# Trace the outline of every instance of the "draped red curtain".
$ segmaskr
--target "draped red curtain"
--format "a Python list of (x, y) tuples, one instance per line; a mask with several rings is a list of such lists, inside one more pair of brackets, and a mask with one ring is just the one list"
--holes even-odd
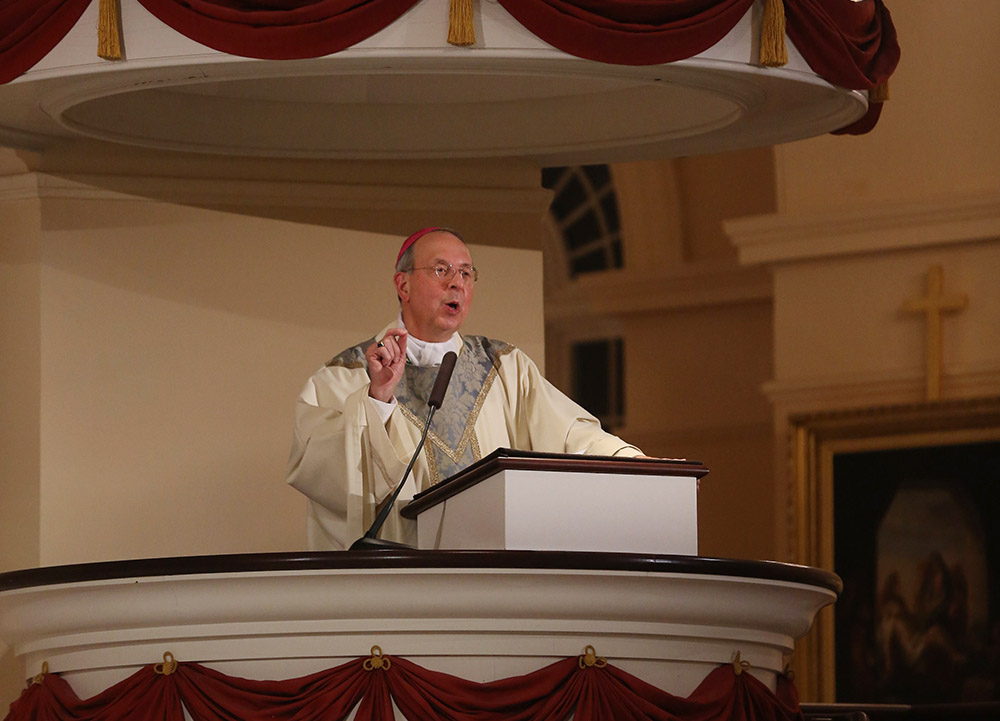
[(629, 65), (659, 64), (688, 58), (709, 48), (726, 35), (746, 13), (753, 4), (753, 0), (499, 0), (500, 4), (525, 27), (539, 38), (565, 52), (584, 58), (609, 63)]
[(283, 681), (258, 681), (229, 676), (197, 664), (179, 664), (177, 671), (168, 678), (175, 681), (179, 694), (195, 721), (230, 721), (237, 719), (248, 721), (303, 721), (307, 719), (341, 719), (347, 716), (355, 705), (362, 702), (357, 718), (392, 718), (390, 705), (388, 716), (384, 715), (385, 698), (372, 686), (385, 679), (363, 669), (363, 660), (355, 660), (334, 668), (299, 678)]
[[(499, 0), (500, 4), (530, 31), (559, 50), (588, 59), (617, 64), (640, 65), (670, 62), (694, 56), (720, 41), (751, 8), (754, 0)], [(881, 0), (783, 0), (786, 31), (812, 69), (833, 84), (852, 89), (868, 89), (888, 78), (898, 62), (899, 50), (891, 17)]]
[(317, 57), (337, 52), (364, 40), (390, 24), (419, 0), (138, 0), (148, 11), (173, 29), (202, 44), (228, 54), (264, 59), (293, 59)]
[(865, 0), (861, 3), (850, 0), (785, 0), (786, 33), (812, 69), (831, 83), (845, 88), (867, 90), (888, 79), (898, 64), (900, 53), (895, 30), (890, 15), (881, 0)]
[[(588, 59), (617, 64), (638, 65), (665, 63), (688, 58), (710, 47), (727, 34), (750, 8), (753, 0), (498, 0), (530, 32), (559, 50)], [(895, 28), (882, 0), (783, 0), (787, 34), (813, 70), (832, 84), (851, 89), (868, 90), (887, 80), (900, 60)], [(881, 103), (871, 103), (867, 116), (839, 132), (862, 133), (873, 128), (881, 111)]]
[[(786, 28), (787, 34), (808, 64), (815, 72), (833, 84), (850, 89), (869, 90), (888, 81), (899, 61), (900, 55), (896, 32), (889, 12), (881, 0), (866, 0), (860, 3), (849, 0), (785, 0)], [(861, 134), (869, 132), (878, 121), (882, 108), (882, 102), (871, 102), (866, 115), (853, 124), (834, 132), (838, 134)]]
[(304, 677), (282, 681), (258, 681), (229, 676), (197, 664), (180, 663), (171, 674), (159, 674), (151, 665), (90, 699), (80, 700), (62, 678), (50, 673), (29, 687), (13, 705), (4, 721), (182, 721), (185, 707), (195, 721), (340, 721), (357, 705), (357, 721), (392, 721), (394, 704), (408, 721), (562, 721), (571, 713), (580, 721), (797, 721), (802, 718), (790, 680), (781, 678), (777, 695), (748, 673), (737, 673), (732, 663), (714, 669), (690, 696), (683, 698), (664, 692), (613, 666), (585, 666), (575, 656), (525, 675), (482, 684), (423, 668), (401, 657), (377, 657), (381, 665), (373, 667), (370, 659), (359, 659)]
[(80, 700), (66, 681), (54, 674), (46, 674), (40, 683), (33, 683), (11, 706), (6, 720), (14, 721), (183, 721), (183, 709), (174, 684), (161, 682), (165, 678), (154, 673), (154, 666), (147, 666), (121, 682), (88, 699)]
[(74, 26), (92, 0), (7, 0), (0, 4), (0, 83), (9, 82), (27, 71), (48, 54), (70, 30)]

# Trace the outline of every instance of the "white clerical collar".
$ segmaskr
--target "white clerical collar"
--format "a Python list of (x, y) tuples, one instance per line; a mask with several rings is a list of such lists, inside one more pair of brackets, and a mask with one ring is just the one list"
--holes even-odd
[[(462, 342), (460, 334), (456, 331), (450, 339), (442, 342), (433, 342), (421, 340), (410, 334), (407, 338), (407, 355), (409, 362), (417, 366), (435, 366), (440, 365), (444, 355), (450, 351), (460, 352)], [(398, 322), (400, 327), (406, 328), (400, 315)]]

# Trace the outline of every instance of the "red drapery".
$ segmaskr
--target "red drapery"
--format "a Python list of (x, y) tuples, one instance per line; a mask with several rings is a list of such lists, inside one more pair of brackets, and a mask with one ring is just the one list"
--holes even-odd
[(10, 721), (31, 719), (37, 721), (183, 721), (183, 712), (175, 684), (161, 682), (163, 677), (156, 675), (153, 666), (146, 666), (121, 682), (88, 699), (81, 700), (64, 680), (55, 674), (45, 674), (41, 682), (33, 683), (11, 706), (7, 717)]
[(282, 681), (260, 681), (231, 677), (198, 664), (180, 663), (172, 673), (160, 674), (150, 665), (91, 699), (80, 700), (60, 676), (48, 673), (34, 683), (13, 703), (5, 721), (182, 721), (185, 707), (195, 721), (340, 721), (358, 704), (357, 721), (392, 721), (394, 702), (407, 721), (563, 721), (571, 712), (578, 721), (791, 721), (802, 719), (791, 682), (782, 676), (776, 694), (748, 673), (738, 673), (731, 663), (714, 669), (690, 696), (683, 698), (664, 692), (611, 665), (587, 666), (574, 656), (526, 675), (487, 683), (478, 683), (423, 668), (403, 658), (375, 656), (371, 659), (359, 659), (308, 676)]
[(92, 0), (7, 0), (0, 4), (0, 83), (9, 82), (24, 73), (47, 55), (74, 26)]
[[(899, 62), (900, 52), (895, 29), (889, 12), (881, 0), (854, 2), (850, 0), (786, 0), (785, 5), (787, 33), (806, 61), (815, 72), (833, 84), (852, 89), (869, 90), (887, 82)], [(868, 114), (853, 124), (834, 132), (838, 134), (861, 134), (869, 132), (876, 124), (882, 109), (882, 102), (870, 102)]]
[(900, 53), (895, 30), (888, 11), (880, 0), (866, 0), (860, 3), (849, 0), (785, 0), (786, 32), (811, 68), (829, 82), (845, 88), (867, 90), (888, 79), (899, 61)]
[[(584, 58), (613, 64), (642, 65), (670, 62), (690, 57), (714, 45), (734, 27), (752, 5), (752, 0), (498, 0), (530, 32), (560, 50)], [(783, 0), (787, 34), (813, 70), (832, 84), (851, 89), (868, 90), (887, 80), (896, 67), (900, 55), (894, 26), (882, 0)], [(871, 103), (866, 117), (837, 132), (864, 133), (873, 128), (881, 111), (881, 103)]]
[(666, 63), (691, 57), (713, 46), (732, 29), (753, 5), (753, 0), (499, 0), (500, 4), (526, 28), (542, 40), (567, 53), (588, 59), (614, 64), (643, 65)]
[[(749, 10), (754, 0), (499, 0), (500, 4), (531, 32), (560, 50), (584, 58), (614, 64), (641, 65), (671, 62), (690, 57), (711, 47), (724, 37)], [(783, 0), (786, 31), (812, 69), (833, 84), (852, 89), (869, 89), (888, 78), (899, 61), (899, 50), (890, 15), (881, 0)]]
[(364, 40), (390, 24), (419, 0), (138, 0), (146, 9), (164, 23), (193, 40), (225, 53), (262, 59), (292, 59), (317, 57), (337, 52)]

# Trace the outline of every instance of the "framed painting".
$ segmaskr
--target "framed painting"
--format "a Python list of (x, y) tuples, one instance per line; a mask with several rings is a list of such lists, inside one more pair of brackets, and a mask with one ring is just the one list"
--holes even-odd
[(825, 611), (799, 650), (795, 666), (804, 698), (841, 703), (958, 703), (1000, 700), (1000, 522), (1000, 399), (980, 399), (792, 417), (792, 469), (790, 494), (790, 541), (799, 562), (834, 570), (844, 580), (844, 592), (833, 608)]

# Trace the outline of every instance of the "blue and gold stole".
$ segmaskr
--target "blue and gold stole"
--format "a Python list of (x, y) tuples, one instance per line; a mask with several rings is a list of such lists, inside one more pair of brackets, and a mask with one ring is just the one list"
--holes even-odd
[[(496, 377), (501, 357), (515, 348), (510, 344), (480, 336), (462, 336), (463, 349), (459, 356), (441, 408), (436, 411), (424, 450), (429, 469), (431, 486), (467, 467), (482, 457), (474, 427), (486, 397)], [(427, 402), (438, 372), (439, 366), (416, 366), (408, 362), (395, 394), (402, 416), (422, 433), (428, 409)], [(327, 365), (357, 368), (367, 368), (364, 357), (364, 349), (374, 342), (372, 338), (335, 356)]]

